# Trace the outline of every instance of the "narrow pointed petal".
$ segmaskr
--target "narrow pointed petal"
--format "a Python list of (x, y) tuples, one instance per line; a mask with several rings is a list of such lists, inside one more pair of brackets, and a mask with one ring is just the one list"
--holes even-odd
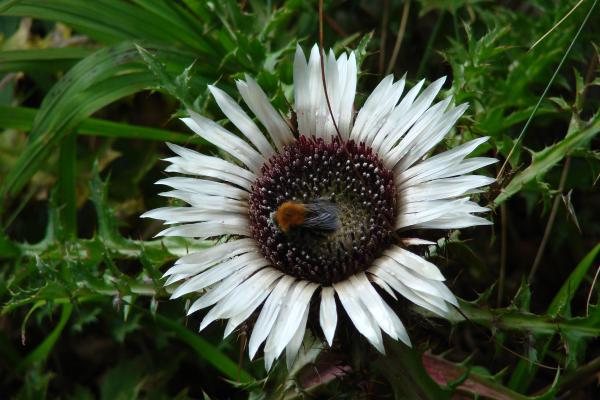
[(428, 279), (440, 281), (445, 281), (444, 277), (437, 267), (432, 263), (417, 255), (409, 251), (398, 246), (392, 246), (390, 249), (386, 250), (385, 255), (388, 256), (404, 266), (414, 271), (425, 278)]
[(188, 110), (192, 118), (182, 118), (181, 120), (198, 135), (220, 148), (239, 160), (254, 172), (258, 172), (266, 160), (244, 140), (234, 135), (213, 121), (206, 118), (192, 111)]
[(311, 296), (319, 285), (313, 283), (304, 282), (295, 286), (290, 296), (286, 300), (285, 309), (280, 312), (276, 324), (268, 338), (265, 347), (265, 357), (273, 360), (278, 357), (291, 340), (298, 327), (302, 321), (302, 317), (306, 308), (308, 308)]
[(326, 339), (329, 345), (332, 346), (337, 323), (337, 309), (334, 295), (335, 293), (333, 287), (323, 287), (321, 290), (320, 319), (320, 324)]
[(253, 359), (258, 349), (270, 333), (272, 328), (276, 321), (285, 299), (291, 287), (295, 280), (291, 277), (286, 275), (281, 278), (271, 293), (262, 309), (260, 314), (254, 326), (248, 345), (250, 359)]
[(171, 299), (177, 298), (190, 293), (204, 289), (224, 279), (242, 268), (246, 268), (257, 269), (268, 265), (267, 261), (259, 255), (250, 253), (246, 253), (219, 264), (209, 269), (190, 279), (178, 287), (173, 293)]
[(260, 264), (247, 267), (232, 274), (211, 288), (209, 292), (203, 295), (194, 302), (187, 311), (188, 316), (189, 315), (199, 310), (213, 305), (225, 297), (234, 290), (251, 275), (260, 269)]
[(270, 158), (274, 151), (272, 147), (258, 127), (234, 100), (222, 90), (210, 84), (208, 87), (220, 108), (227, 117), (246, 137), (258, 150), (264, 157), (266, 159)]
[(286, 362), (288, 370), (291, 370), (295, 360), (296, 360), (299, 351), (305, 334), (307, 321), (309, 313), (309, 307), (307, 307), (304, 312), (302, 319), (292, 338), (286, 347)]
[(253, 311), (271, 291), (271, 284), (283, 274), (274, 268), (268, 267), (260, 273), (256, 273), (239, 286), (235, 293), (232, 293), (216, 304), (207, 314), (204, 318), (200, 326), (200, 331), (217, 319), (221, 319), (230, 318), (236, 315), (244, 313), (250, 307)]
[(258, 118), (269, 133), (277, 149), (282, 150), (285, 145), (291, 143), (295, 140), (288, 125), (270, 102), (267, 96), (254, 79), (246, 75), (245, 81), (236, 81), (237, 88), (246, 104)]
[(343, 281), (333, 285), (334, 288), (347, 314), (357, 329), (376, 349), (382, 353), (385, 353), (381, 333), (378, 325), (372, 321), (371, 317), (366, 311), (361, 303), (357, 298), (351, 283), (347, 281)]

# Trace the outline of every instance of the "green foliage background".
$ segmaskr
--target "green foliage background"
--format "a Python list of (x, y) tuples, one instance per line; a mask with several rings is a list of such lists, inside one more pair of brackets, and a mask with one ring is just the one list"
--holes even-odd
[(427, 255), (442, 269), (452, 290), (461, 297), (465, 320), (441, 321), (403, 302), (398, 309), (415, 344), (413, 350), (388, 341), (386, 357), (375, 352), (343, 320), (334, 349), (324, 348), (310, 338), (305, 342), (306, 354), (291, 372), (279, 364), (267, 377), (261, 361), (249, 362), (244, 352), (246, 328), (224, 340), (218, 323), (198, 335), (199, 316), (184, 318), (185, 299), (171, 302), (159, 278), (176, 256), (211, 243), (151, 239), (161, 227), (138, 216), (144, 211), (165, 204), (153, 183), (163, 175), (166, 141), (181, 143), (211, 154), (215, 149), (190, 133), (177, 119), (188, 107), (218, 120), (223, 117), (207, 92), (206, 84), (215, 83), (235, 96), (233, 81), (245, 73), (255, 76), (277, 107), (285, 111), (292, 92), (292, 60), (296, 42), (308, 50), (319, 36), (316, 1), (93, 0), (0, 0), (0, 388), (0, 398), (38, 399), (229, 398), (490, 398), (503, 399), (554, 398), (584, 399), (598, 397), (596, 382), (600, 373), (600, 311), (596, 276), (600, 249), (600, 195), (596, 187), (600, 172), (599, 61), (600, 8), (595, 0), (567, 1), (390, 0), (325, 2), (325, 45), (338, 51), (357, 48), (361, 68), (357, 104), (361, 103), (388, 69), (398, 77), (407, 72), (410, 83), (449, 75), (444, 92), (472, 105), (439, 150), (485, 135), (492, 139), (478, 150), (501, 161), (486, 172), (500, 180), (478, 200), (493, 208), (494, 227), (448, 232)]

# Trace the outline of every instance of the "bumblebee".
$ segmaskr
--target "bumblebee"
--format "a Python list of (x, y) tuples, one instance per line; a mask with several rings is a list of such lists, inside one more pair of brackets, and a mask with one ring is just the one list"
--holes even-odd
[(327, 199), (320, 198), (314, 201), (306, 203), (302, 203), (294, 201), (284, 201), (271, 215), (271, 219), (282, 232), (286, 234), (292, 230), (303, 230), (314, 231), (317, 233), (326, 233), (335, 231), (340, 229), (341, 225), (338, 206), (333, 202)]

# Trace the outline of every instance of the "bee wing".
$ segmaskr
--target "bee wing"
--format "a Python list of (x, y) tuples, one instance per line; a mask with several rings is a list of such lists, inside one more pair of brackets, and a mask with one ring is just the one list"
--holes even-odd
[(327, 200), (318, 200), (312, 203), (306, 204), (307, 214), (305, 220), (301, 225), (305, 228), (329, 231), (333, 231), (339, 229), (341, 225), (339, 217), (338, 206)]

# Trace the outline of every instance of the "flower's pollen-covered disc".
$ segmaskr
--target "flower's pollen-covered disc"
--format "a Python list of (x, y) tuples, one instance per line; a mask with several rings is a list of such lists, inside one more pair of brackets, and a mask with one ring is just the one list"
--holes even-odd
[(384, 167), (382, 161), (366, 146), (337, 140), (311, 139), (301, 136), (296, 143), (288, 146), (279, 154), (272, 157), (262, 170), (262, 176), (253, 184), (249, 202), (250, 229), (264, 255), (280, 270), (295, 277), (323, 284), (332, 284), (368, 268), (372, 260), (381, 255), (391, 240), (397, 205), (396, 193), (392, 172)]

